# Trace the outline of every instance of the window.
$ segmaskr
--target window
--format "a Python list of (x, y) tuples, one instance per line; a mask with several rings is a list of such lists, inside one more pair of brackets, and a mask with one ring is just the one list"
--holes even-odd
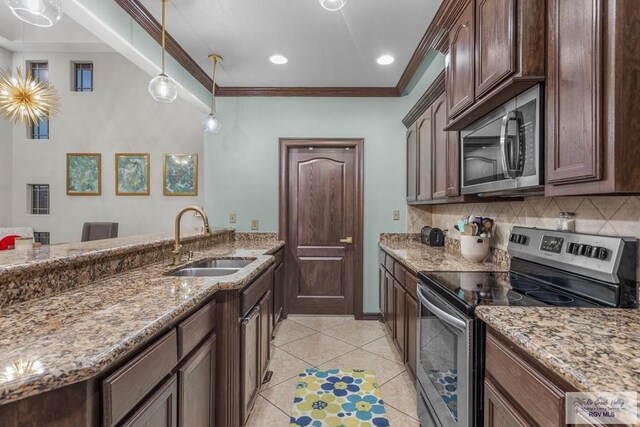
[(33, 215), (47, 215), (50, 213), (49, 198), (49, 184), (29, 184), (28, 186), (30, 199), (29, 206), (29, 213)]
[[(29, 138), (38, 140), (45, 139), (49, 139), (49, 117), (42, 117), (38, 122), (30, 125), (28, 134)], [(29, 61), (27, 64), (33, 78), (37, 81), (43, 81), (48, 80), (48, 62), (44, 61)]]
[(43, 245), (49, 245), (50, 243), (50, 232), (38, 232), (34, 231), (34, 242), (39, 243)]
[(93, 63), (74, 63), (74, 90), (77, 92), (89, 92), (93, 91)]

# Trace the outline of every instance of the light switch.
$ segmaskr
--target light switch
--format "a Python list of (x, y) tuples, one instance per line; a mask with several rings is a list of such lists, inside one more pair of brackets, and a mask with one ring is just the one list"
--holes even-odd
[(251, 230), (258, 230), (259, 228), (259, 220), (257, 219), (252, 219), (251, 222)]
[(398, 210), (393, 210), (393, 220), (396, 221), (400, 219), (400, 211)]
[(235, 224), (237, 220), (236, 213), (230, 213), (229, 216), (229, 223)]

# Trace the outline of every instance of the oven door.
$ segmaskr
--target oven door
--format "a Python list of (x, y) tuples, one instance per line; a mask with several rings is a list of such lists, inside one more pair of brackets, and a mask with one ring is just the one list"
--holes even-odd
[(472, 427), (471, 389), (471, 362), (473, 320), (464, 316), (423, 284), (421, 282), (418, 286), (419, 306), (419, 338), (417, 376), (420, 388), (424, 392), (422, 404), (425, 408), (420, 420), (423, 427), (429, 426), (444, 427)]

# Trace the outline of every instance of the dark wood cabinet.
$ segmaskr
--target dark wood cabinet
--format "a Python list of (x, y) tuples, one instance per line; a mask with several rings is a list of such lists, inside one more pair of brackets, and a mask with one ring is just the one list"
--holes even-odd
[(417, 201), (428, 201), (432, 199), (432, 174), (431, 170), (432, 158), (432, 146), (433, 132), (431, 108), (428, 108), (422, 116), (416, 121), (417, 142), (418, 152), (417, 157), (418, 161), (417, 166)]
[(497, 388), (490, 380), (485, 380), (484, 387), (484, 427), (528, 427), (532, 425), (525, 421), (519, 413), (519, 410), (512, 405), (509, 401)]
[(383, 263), (379, 265), (379, 305), (380, 313), (382, 317), (382, 321), (386, 324), (387, 309), (386, 304), (386, 271)]
[(285, 302), (286, 298), (285, 277), (284, 250), (282, 249), (275, 254), (276, 260), (274, 265), (273, 276), (273, 326), (275, 327), (279, 321), (285, 318)]
[(179, 398), (179, 413), (178, 417), (180, 426), (207, 427), (213, 427), (215, 423), (215, 400), (216, 356), (216, 338), (214, 334), (204, 343), (200, 347), (178, 370)]
[(128, 419), (122, 425), (122, 427), (177, 427), (177, 403), (178, 399), (177, 382), (177, 378), (175, 373), (169, 380), (146, 400), (144, 404)]
[(454, 117), (460, 113), (466, 108), (473, 104), (474, 100), (474, 62), (475, 58), (474, 49), (474, 1), (469, 1), (453, 25), (449, 32), (449, 44), (448, 61), (446, 67), (446, 84), (447, 104), (449, 117)]
[(394, 289), (394, 300), (395, 306), (394, 315), (394, 341), (399, 350), (401, 355), (405, 355), (406, 344), (405, 346), (406, 332), (405, 328), (406, 326), (405, 310), (406, 292), (403, 286), (395, 279), (393, 285)]
[(416, 374), (417, 352), (417, 322), (418, 308), (417, 301), (407, 292), (405, 308), (406, 326), (406, 347), (404, 361), (412, 377), (415, 378)]
[(271, 357), (271, 351), (270, 346), (272, 326), (272, 294), (269, 290), (263, 297), (259, 304), (260, 308), (260, 383), (262, 382), (268, 369)]
[(417, 148), (417, 140), (416, 125), (412, 125), (407, 131), (406, 136), (406, 163), (407, 161), (406, 170), (407, 175), (406, 188), (406, 198), (408, 202), (415, 202), (417, 199), (417, 184), (418, 180), (417, 173), (418, 169)]
[(431, 174), (433, 178), (433, 199), (444, 199), (447, 195), (447, 177), (448, 173), (447, 168), (449, 163), (447, 157), (448, 135), (450, 133), (444, 130), (447, 123), (447, 110), (445, 100), (445, 94), (442, 94), (434, 103), (431, 108), (432, 125), (432, 136), (433, 146), (432, 151)]
[(640, 34), (628, 30), (638, 25), (638, 2), (633, 0), (549, 0), (547, 15), (547, 65), (545, 146), (546, 150), (546, 195), (553, 196), (587, 194), (640, 193), (640, 170), (637, 166), (640, 159), (640, 124), (638, 108), (638, 76), (640, 72)]
[(475, 15), (476, 36), (475, 45), (475, 94), (479, 98), (516, 71), (516, 30), (517, 26), (515, 10), (516, 0), (476, 0)]
[(256, 305), (242, 321), (241, 330), (241, 402), (241, 417), (243, 425), (247, 420), (251, 410), (258, 396), (261, 381), (260, 374), (261, 369), (260, 348), (261, 337), (260, 328), (260, 306)]
[(393, 338), (395, 335), (394, 327), (395, 325), (395, 312), (394, 291), (394, 287), (393, 285), (394, 279), (390, 272), (385, 272), (385, 291), (386, 305), (387, 311), (385, 316), (387, 328)]
[(460, 162), (459, 139), (459, 133), (454, 131), (449, 131), (447, 134), (447, 139), (446, 160), (447, 164), (446, 191), (446, 196), (450, 198), (460, 196)]

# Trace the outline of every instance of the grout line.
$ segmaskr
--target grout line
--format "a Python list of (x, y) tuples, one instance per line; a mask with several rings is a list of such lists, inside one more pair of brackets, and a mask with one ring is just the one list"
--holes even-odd
[(375, 356), (377, 356), (385, 360), (396, 364), (404, 367), (404, 364), (399, 363), (396, 361), (383, 356), (368, 350), (362, 347), (359, 347), (359, 349), (361, 349), (366, 352)]
[[(259, 395), (272, 406), (276, 408), (277, 410), (281, 412), (290, 419), (291, 417), (291, 415), (287, 413), (276, 405), (276, 404), (272, 402), (268, 399), (266, 397)], [(254, 415), (254, 413), (252, 409), (250, 417), (248, 421), (251, 419), (251, 415)], [(293, 401), (292, 400), (291, 405), (293, 405)], [(255, 409), (255, 404), (254, 407)]]
[[(416, 418), (413, 416), (405, 412), (386, 402), (383, 397), (384, 406), (386, 406), (390, 407), (404, 415), (412, 419), (412, 420), (419, 421), (418, 418)], [(387, 415), (388, 417), (388, 412)]]

